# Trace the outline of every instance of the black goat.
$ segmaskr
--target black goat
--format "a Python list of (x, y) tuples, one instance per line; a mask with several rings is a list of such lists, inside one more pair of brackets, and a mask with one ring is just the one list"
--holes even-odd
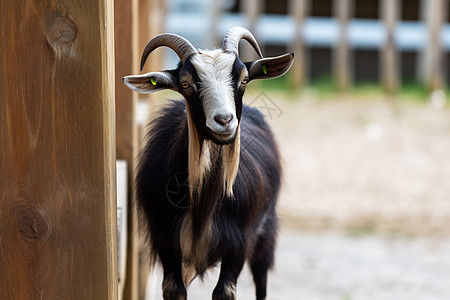
[(123, 82), (132, 89), (142, 93), (147, 93), (162, 89), (172, 89), (184, 96), (185, 101), (172, 101), (150, 124), (147, 143), (140, 156), (140, 161), (136, 177), (137, 201), (148, 226), (148, 235), (153, 261), (159, 260), (164, 269), (163, 290), (164, 299), (187, 299), (186, 286), (197, 276), (202, 276), (206, 270), (221, 261), (221, 269), (218, 283), (213, 292), (212, 299), (235, 299), (236, 282), (247, 258), (255, 280), (257, 299), (266, 299), (267, 272), (273, 264), (277, 230), (276, 201), (280, 185), (281, 169), (278, 150), (271, 131), (260, 112), (256, 109), (243, 105), (242, 100), (247, 83), (254, 79), (273, 78), (285, 74), (291, 66), (294, 57), (292, 53), (273, 58), (264, 58), (244, 64), (238, 57), (238, 44), (240, 39), (246, 39), (262, 57), (258, 44), (250, 32), (243, 28), (235, 27), (227, 32), (221, 49), (209, 51), (196, 50), (185, 38), (172, 34), (162, 34), (152, 39), (145, 48), (141, 62), (141, 70), (150, 52), (158, 47), (167, 46), (176, 52), (181, 60), (177, 69), (124, 77)]

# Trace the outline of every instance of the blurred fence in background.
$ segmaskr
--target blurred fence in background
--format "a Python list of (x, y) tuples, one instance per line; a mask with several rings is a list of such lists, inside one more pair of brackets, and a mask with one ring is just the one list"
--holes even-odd
[[(262, 46), (265, 55), (270, 56), (292, 51), (296, 54), (295, 69), (290, 73), (295, 85), (300, 86), (311, 80), (331, 78), (342, 91), (355, 83), (372, 82), (383, 84), (387, 91), (393, 92), (403, 83), (417, 83), (425, 86), (431, 90), (444, 88), (449, 82), (450, 25), (448, 0), (309, 0), (224, 0), (220, 1), (206, 0), (170, 0), (166, 2), (167, 15), (164, 19), (164, 31), (177, 33), (186, 37), (198, 48), (210, 48), (219, 46), (222, 38), (227, 29), (233, 26), (242, 26), (251, 30), (255, 35)], [(177, 58), (173, 55), (168, 55), (165, 61), (165, 66), (173, 66)], [(243, 53), (244, 58), (250, 54), (250, 48), (244, 48)]]

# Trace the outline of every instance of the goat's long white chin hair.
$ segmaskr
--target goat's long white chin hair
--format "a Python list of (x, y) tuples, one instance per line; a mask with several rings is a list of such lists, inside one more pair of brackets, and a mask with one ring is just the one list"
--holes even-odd
[(211, 169), (212, 164), (218, 157), (212, 157), (212, 153), (218, 153), (214, 147), (222, 147), (222, 162), (221, 173), (223, 185), (222, 187), (225, 194), (229, 196), (233, 196), (233, 186), (238, 172), (240, 151), (240, 126), (238, 126), (235, 140), (231, 143), (226, 145), (220, 146), (209, 140), (205, 140), (201, 141), (192, 119), (192, 115), (187, 105), (187, 118), (189, 139), (188, 154), (189, 188), (191, 202), (195, 195), (200, 196), (205, 178)]

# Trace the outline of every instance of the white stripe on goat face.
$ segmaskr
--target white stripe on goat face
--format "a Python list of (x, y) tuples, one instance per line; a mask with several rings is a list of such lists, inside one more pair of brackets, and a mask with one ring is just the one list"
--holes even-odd
[[(198, 74), (200, 80), (199, 95), (202, 100), (204, 112), (206, 119), (206, 126), (214, 132), (218, 134), (223, 134), (227, 135), (234, 134), (238, 124), (232, 84), (232, 74), (231, 74), (236, 57), (234, 53), (226, 53), (219, 49), (209, 51), (200, 51), (198, 55), (194, 55), (191, 61)], [(214, 119), (219, 116), (228, 116), (232, 118), (225, 127)]]

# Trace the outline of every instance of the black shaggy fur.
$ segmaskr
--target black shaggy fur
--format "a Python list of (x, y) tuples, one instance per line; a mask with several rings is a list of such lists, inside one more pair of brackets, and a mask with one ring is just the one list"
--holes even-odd
[(222, 299), (227, 284), (235, 284), (244, 264), (248, 260), (255, 279), (257, 299), (265, 299), (267, 272), (273, 264), (277, 229), (276, 202), (280, 186), (281, 170), (279, 155), (271, 130), (258, 109), (243, 105), (237, 107), (243, 111), (240, 120), (240, 162), (237, 176), (233, 188), (233, 197), (224, 196), (220, 176), (214, 176), (215, 170), (221, 166), (221, 161), (217, 161), (213, 166), (204, 184), (200, 198), (190, 204), (188, 181), (188, 133), (186, 107), (185, 101), (171, 101), (150, 124), (147, 143), (140, 156), (140, 162), (136, 177), (137, 201), (149, 230), (149, 242), (153, 259), (160, 261), (164, 267), (165, 281), (169, 279), (172, 287), (164, 290), (164, 299), (186, 299), (186, 290), (182, 278), (182, 256), (180, 242), (180, 233), (183, 220), (189, 211), (193, 216), (194, 236), (203, 229), (202, 214), (212, 214), (212, 239), (204, 267), (198, 267), (196, 273), (201, 276), (206, 269), (222, 261), (221, 273), (218, 284), (213, 295), (213, 299)]

